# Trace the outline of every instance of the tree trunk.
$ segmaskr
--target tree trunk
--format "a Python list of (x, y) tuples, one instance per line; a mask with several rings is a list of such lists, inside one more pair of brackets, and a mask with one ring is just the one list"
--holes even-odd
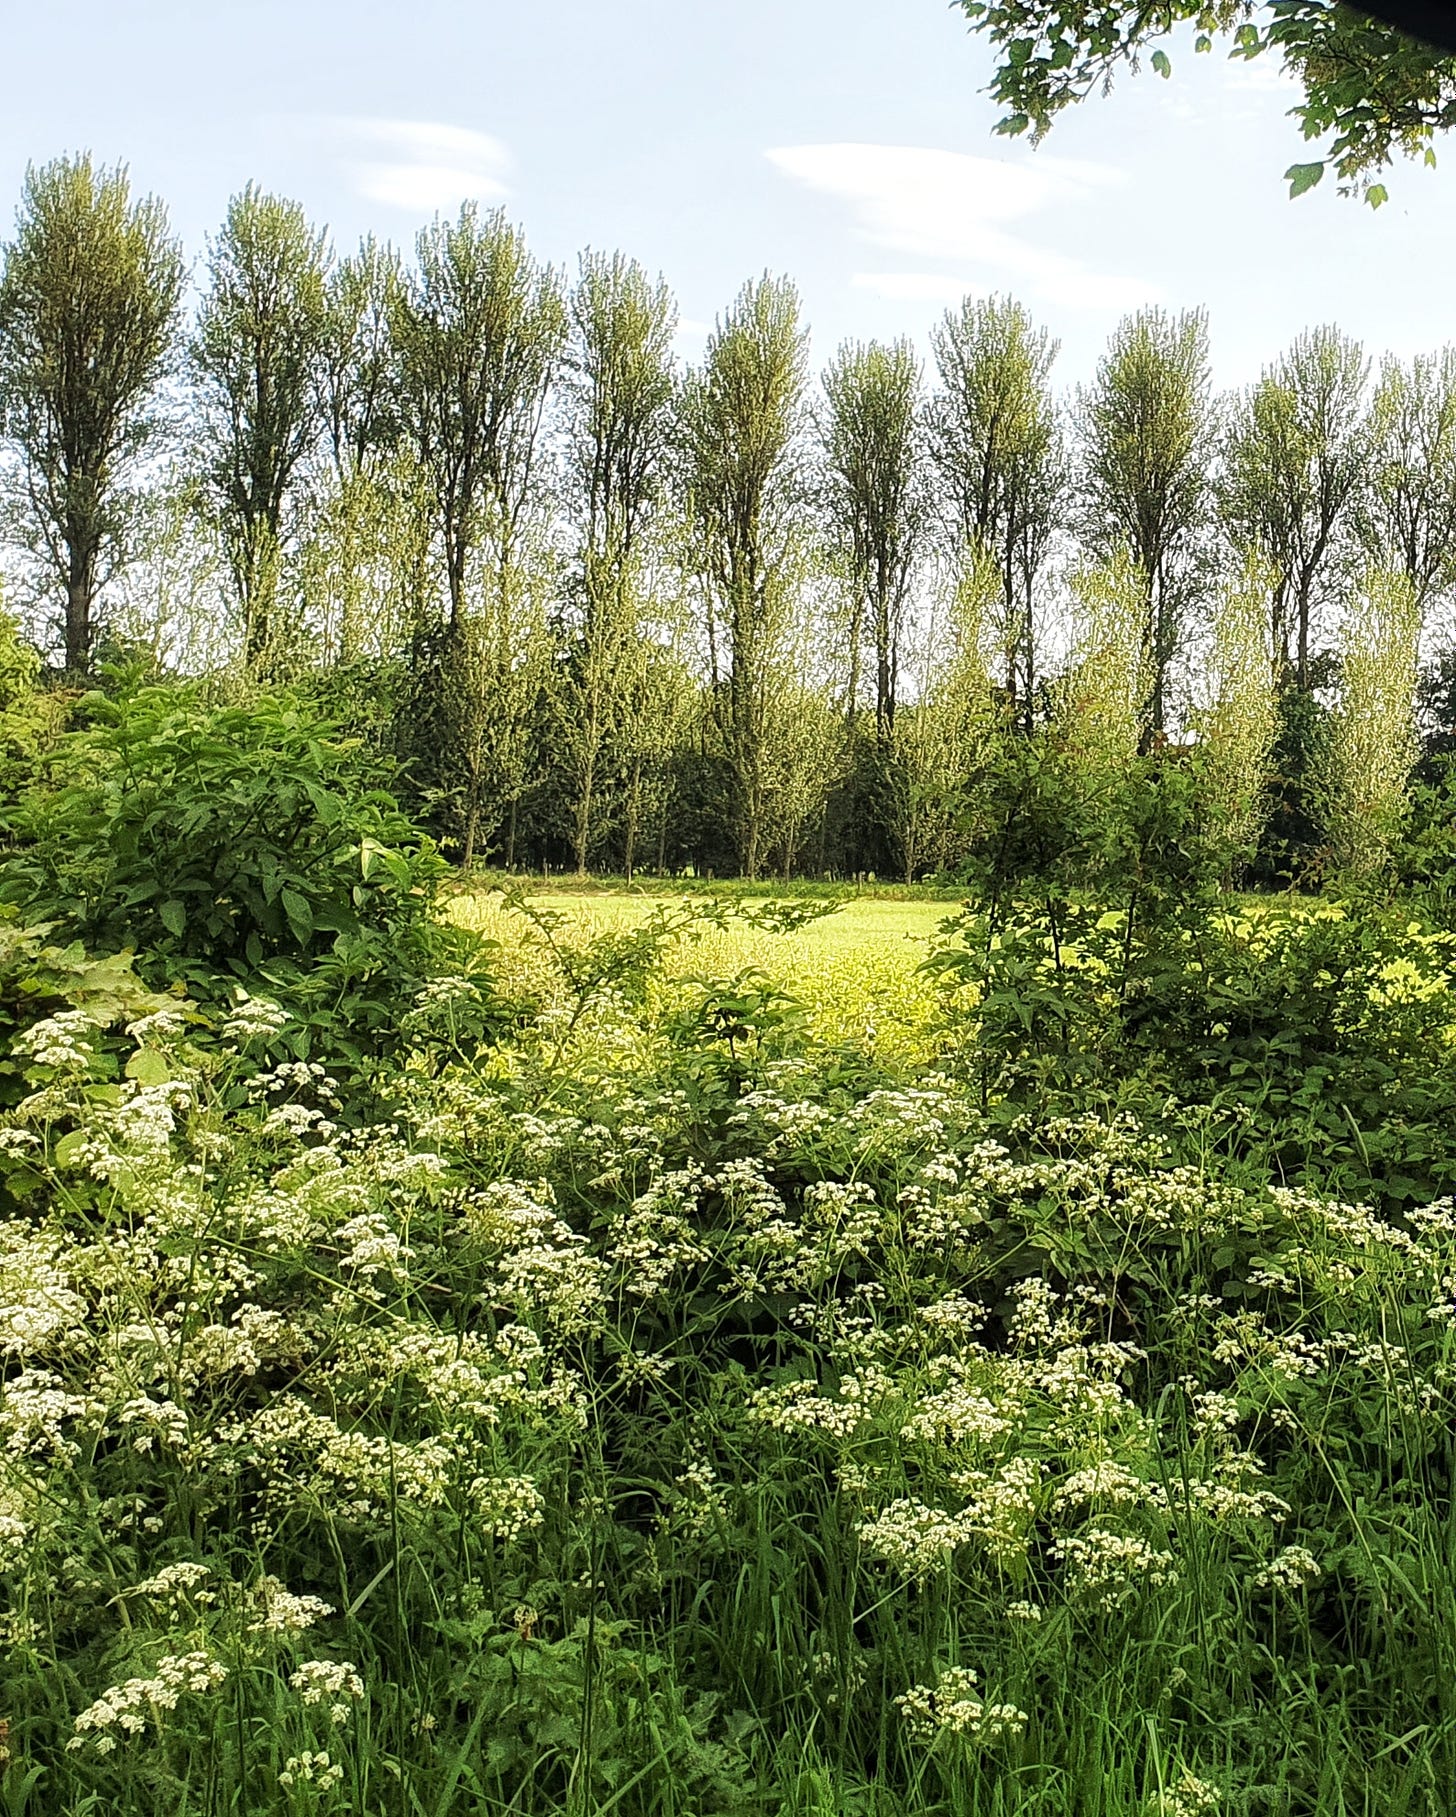
[(469, 807), (467, 813), (462, 849), (461, 870), (468, 873), (472, 866), (478, 834), (480, 816), (478, 792), (472, 785)]
[(65, 622), (65, 668), (68, 675), (80, 677), (88, 673), (90, 661), (92, 592), (89, 575), (83, 573), (78, 576), (73, 572), (67, 591)]
[(264, 520), (257, 520), (245, 530), (245, 542), (242, 591), (246, 623), (245, 660), (250, 670), (258, 674), (270, 667), (274, 655), (275, 615), (278, 586), (278, 540), (275, 528)]
[(581, 797), (577, 805), (575, 816), (574, 839), (577, 877), (585, 878), (587, 874), (587, 855), (589, 846), (594, 764), (589, 764), (583, 783)]
[(634, 874), (635, 856), (640, 810), (641, 780), (639, 767), (634, 772), (629, 783), (624, 810), (624, 868), (627, 881), (631, 882)]

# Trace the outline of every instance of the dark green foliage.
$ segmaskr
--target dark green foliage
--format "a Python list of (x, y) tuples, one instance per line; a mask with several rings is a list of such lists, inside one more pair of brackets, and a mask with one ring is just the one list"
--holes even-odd
[(59, 738), (6, 818), (0, 898), (35, 920), (44, 917), (97, 952), (135, 951), (142, 974), (156, 986), (179, 982), (195, 995), (224, 999), (240, 985), (297, 1003), (316, 1043), (355, 1057), (395, 1040), (400, 1001), (458, 946), (436, 922), (437, 892), (449, 869), (417, 831), (386, 787), (390, 769), (380, 757), (289, 693), (264, 694), (245, 706), (211, 706), (188, 690), (156, 688), (113, 700), (97, 694), (84, 699), (85, 727)]
[(1421, 673), (1416, 696), (1417, 719), (1422, 741), (1422, 758), (1416, 773), (1429, 783), (1441, 774), (1442, 761), (1456, 751), (1456, 649), (1443, 650)]
[[(1271, 806), (1257, 854), (1249, 868), (1248, 881), (1257, 887), (1316, 887), (1327, 860), (1327, 840), (1314, 785), (1330, 737), (1330, 715), (1314, 690), (1296, 687), (1291, 680), (1277, 694), (1278, 729), (1270, 760), (1273, 773), (1268, 786)], [(1329, 685), (1331, 658), (1322, 656), (1315, 662), (1315, 685)]]

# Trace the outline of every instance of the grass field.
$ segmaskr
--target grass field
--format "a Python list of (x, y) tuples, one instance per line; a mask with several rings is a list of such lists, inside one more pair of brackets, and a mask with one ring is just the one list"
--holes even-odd
[[(859, 896), (845, 901), (834, 913), (792, 933), (776, 934), (734, 922), (722, 930), (706, 924), (696, 936), (679, 941), (664, 967), (668, 979), (698, 976), (730, 977), (750, 967), (766, 973), (809, 1008), (816, 1035), (826, 1040), (864, 1039), (868, 1030), (883, 1055), (924, 1058), (925, 1028), (936, 996), (933, 982), (920, 969), (956, 902), (933, 899), (906, 900)], [(563, 934), (575, 944), (641, 923), (654, 909), (683, 899), (673, 894), (536, 890), (529, 899), (534, 907), (561, 915)], [(506, 982), (541, 985), (530, 921), (495, 890), (461, 894), (450, 908), (455, 921), (501, 943), (501, 971)], [(750, 907), (768, 897), (736, 897), (736, 906)]]

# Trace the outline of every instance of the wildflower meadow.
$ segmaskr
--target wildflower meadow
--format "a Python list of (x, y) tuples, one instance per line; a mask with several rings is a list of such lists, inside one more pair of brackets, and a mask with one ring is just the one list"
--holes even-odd
[[(914, 904), (914, 933), (877, 938), (877, 905), (810, 896), (562, 899), (479, 887), (434, 904), (428, 848), (380, 848), (356, 938), (314, 964), (266, 960), (252, 986), (157, 950), (101, 956), (17, 910), (0, 927), (5, 1107), (0, 1136), (0, 1564), (4, 1587), (0, 1809), (36, 1813), (364, 1813), (985, 1814), (1440, 1813), (1456, 1774), (1449, 1482), (1456, 1406), (1456, 1207), (1446, 1195), (1456, 1063), (1448, 995), (1453, 935), (1382, 903), (1182, 901), (1148, 945), (1152, 976), (1118, 976), (1126, 910), (1062, 928), (1060, 966), (1032, 904), (995, 932), (970, 900)], [(1283, 984), (1309, 995), (1313, 1028), (1296, 1054), (1256, 1026)], [(1163, 991), (1159, 1052), (1118, 1016)], [(1384, 1126), (1347, 1116), (1374, 1066)], [(390, 1014), (336, 1019), (354, 994)]]

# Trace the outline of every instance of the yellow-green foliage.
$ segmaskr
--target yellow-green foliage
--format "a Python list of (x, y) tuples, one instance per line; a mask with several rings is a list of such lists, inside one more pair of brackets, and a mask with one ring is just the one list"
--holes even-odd
[[(669, 956), (655, 991), (666, 998), (690, 975), (730, 977), (750, 967), (761, 970), (806, 1005), (815, 1036), (828, 1042), (871, 1039), (882, 1057), (917, 1062), (931, 1057), (929, 1022), (936, 1003), (936, 987), (918, 970), (953, 903), (870, 900), (848, 902), (832, 915), (791, 934), (777, 934), (735, 923), (680, 943)], [(500, 942), (499, 966), (503, 987), (550, 1000), (561, 997), (561, 985), (530, 936), (529, 923), (496, 892), (461, 895), (450, 908), (453, 920)], [(568, 917), (568, 931), (581, 937), (642, 922), (656, 902), (646, 896), (554, 894), (542, 892), (531, 900)]]
[(1342, 696), (1331, 739), (1326, 786), (1328, 827), (1336, 858), (1344, 872), (1357, 875), (1380, 869), (1404, 814), (1409, 773), (1417, 752), (1412, 706), (1417, 670), (1419, 616), (1412, 584), (1404, 573), (1373, 566), (1367, 569), (1351, 602), (1344, 635)]
[(1115, 768), (1135, 757), (1147, 723), (1153, 675), (1145, 628), (1145, 584), (1141, 568), (1126, 551), (1119, 551), (1108, 563), (1082, 567), (1071, 576), (1077, 634), (1073, 662), (1055, 689), (1055, 721), (1060, 737), (1092, 766)]
[(1233, 859), (1256, 846), (1268, 809), (1265, 787), (1277, 720), (1269, 629), (1272, 574), (1266, 561), (1252, 548), (1246, 553), (1242, 567), (1224, 590), (1215, 620), (1213, 658), (1215, 698), (1200, 724), (1203, 785), (1212, 823), (1217, 827), (1223, 843)]

